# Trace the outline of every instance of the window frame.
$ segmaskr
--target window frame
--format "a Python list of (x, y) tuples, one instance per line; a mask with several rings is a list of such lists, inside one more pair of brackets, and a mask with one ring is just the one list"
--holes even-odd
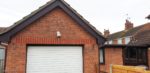
[(3, 49), (4, 51), (3, 55), (4, 53), (3, 60), (3, 66), (2, 71), (3, 69), (2, 73), (5, 73), (5, 67), (6, 63), (5, 65), (6, 61), (6, 51), (5, 47), (4, 47), (0, 45), (0, 49)]
[(108, 43), (109, 44), (113, 44), (113, 40), (109, 40)]
[[(128, 37), (124, 37), (125, 41), (125, 44), (127, 44), (131, 41), (131, 37), (129, 35)], [(128, 41), (127, 42), (127, 40), (128, 40)]]
[(120, 39), (117, 39), (117, 43), (120, 44), (124, 44), (122, 42), (122, 38), (118, 38)]
[[(101, 64), (105, 64), (105, 49), (104, 48), (100, 48), (99, 51), (99, 63)], [(101, 58), (100, 54), (101, 56), (100, 52), (102, 49), (103, 55), (102, 53), (103, 57), (103, 62), (100, 62), (100, 58), (101, 60), (100, 56)]]
[[(123, 59), (124, 63), (123, 61), (124, 65), (131, 65), (135, 66), (140, 65), (144, 65), (148, 66), (148, 55), (147, 57), (148, 52), (147, 51), (148, 49), (144, 47), (127, 47), (128, 48), (124, 48), (123, 52), (124, 53), (123, 56), (124, 61)], [(136, 58), (129, 58), (129, 51), (128, 53), (129, 49), (136, 49)], [(142, 53), (145, 53), (146, 56), (144, 56), (145, 59), (141, 60), (141, 58), (144, 58), (142, 57), (141, 56)], [(140, 54), (141, 50), (143, 52)], [(144, 55), (142, 55), (142, 56), (143, 56)], [(140, 61), (141, 61), (141, 62), (140, 63)]]

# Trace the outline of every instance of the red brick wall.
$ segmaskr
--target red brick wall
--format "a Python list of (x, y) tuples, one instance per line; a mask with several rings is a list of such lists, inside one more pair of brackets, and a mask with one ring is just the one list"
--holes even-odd
[(118, 44), (118, 39), (114, 39), (113, 42), (113, 44)]
[[(97, 46), (95, 38), (94, 38), (77, 24), (75, 21), (62, 10), (57, 8), (52, 11), (39, 19), (18, 33), (16, 34), (18, 35), (13, 36), (7, 48), (6, 67), (6, 73), (25, 73), (26, 69), (26, 58), (27, 50), (26, 52), (27, 46), (27, 44), (50, 44), (48, 45), (55, 44), (59, 45), (62, 44), (81, 45), (81, 44), (84, 45), (84, 49), (83, 53), (84, 59), (84, 73), (97, 73), (96, 66), (97, 65), (99, 64), (98, 59), (98, 46)], [(62, 35), (61, 38), (58, 39), (56, 36), (56, 31), (60, 31)]]
[(122, 53), (122, 49), (120, 48), (105, 48), (105, 64), (100, 64), (100, 71), (106, 72), (109, 73), (110, 71), (110, 66), (111, 64), (118, 65), (123, 65), (123, 60)]
[(148, 53), (148, 59), (149, 71), (150, 69), (150, 48), (149, 46)]

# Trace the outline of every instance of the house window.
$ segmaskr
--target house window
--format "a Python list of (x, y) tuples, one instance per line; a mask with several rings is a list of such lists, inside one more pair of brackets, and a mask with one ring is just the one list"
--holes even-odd
[(112, 40), (111, 41), (110, 39), (109, 44), (112, 44)]
[(147, 49), (145, 48), (141, 48), (137, 47), (139, 48), (133, 47), (127, 47), (129, 48), (125, 48), (124, 55), (124, 61), (125, 65), (146, 65), (147, 63)]
[(128, 44), (130, 41), (130, 37), (125, 37), (125, 44)]
[(4, 71), (4, 56), (5, 52), (4, 49), (0, 48), (0, 73), (3, 73)]
[(118, 44), (122, 44), (122, 39), (120, 39), (122, 38), (118, 39)]
[(104, 48), (100, 48), (100, 63), (103, 64), (104, 62)]
[(105, 43), (105, 44), (109, 44), (107, 40)]
[(128, 57), (131, 59), (135, 59), (137, 55), (137, 51), (136, 48), (131, 48), (133, 49), (128, 49), (128, 54), (129, 52)]

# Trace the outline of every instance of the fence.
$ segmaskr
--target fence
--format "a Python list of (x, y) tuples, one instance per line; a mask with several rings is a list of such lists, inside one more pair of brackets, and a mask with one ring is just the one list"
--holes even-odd
[(147, 71), (142, 67), (128, 66), (114, 65), (112, 65), (111, 68), (111, 72), (109, 73), (150, 73), (150, 71)]

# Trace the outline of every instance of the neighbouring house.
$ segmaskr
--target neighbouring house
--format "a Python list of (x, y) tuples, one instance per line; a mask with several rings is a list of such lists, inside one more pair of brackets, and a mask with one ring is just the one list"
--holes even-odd
[[(109, 30), (104, 30), (104, 35), (107, 39), (107, 41), (106, 41), (104, 46), (100, 49), (100, 70), (101, 72), (105, 72), (109, 73), (110, 69), (110, 67), (112, 64), (123, 65), (141, 66), (146, 66), (146, 67), (150, 66), (149, 60), (149, 56), (150, 56), (148, 52), (149, 45), (148, 43), (150, 42), (149, 37), (150, 37), (149, 33), (150, 29), (150, 23), (148, 23), (135, 27), (133, 27), (133, 23), (132, 23), (128, 20), (126, 20), (125, 25), (125, 29), (122, 31), (117, 32), (112, 34), (110, 34)], [(135, 43), (135, 41), (136, 40), (142, 40), (140, 41)], [(144, 44), (139, 45), (142, 41)], [(134, 39), (136, 38), (134, 37), (138, 37), (138, 38)], [(148, 37), (147, 38), (147, 39), (144, 38)], [(134, 42), (134, 43), (130, 43), (133, 42)], [(143, 33), (142, 31), (143, 29)], [(138, 36), (142, 36), (140, 37)], [(143, 40), (144, 39), (146, 40)]]
[[(147, 48), (146, 49), (146, 50), (148, 52), (144, 53), (141, 51), (145, 51), (143, 50), (139, 51), (139, 54), (142, 53), (141, 56), (142, 57), (144, 58), (139, 59), (139, 64), (141, 62), (142, 64), (142, 61), (145, 61), (145, 63), (148, 67), (150, 70), (150, 23), (144, 24), (144, 27), (141, 28), (133, 37), (133, 38), (128, 45), (134, 47), (138, 47), (136, 46), (141, 47)], [(134, 55), (138, 54), (137, 52), (136, 54), (132, 54)]]
[(104, 44), (105, 40), (105, 39), (102, 34), (98, 31), (87, 21), (72, 8), (71, 8), (69, 4), (62, 0), (52, 0), (46, 4), (22, 19), (11, 26), (7, 28), (0, 28), (0, 44), (1, 42), (0, 51), (0, 65), (3, 72), (0, 73), (56, 73), (99, 73), (99, 48)]

